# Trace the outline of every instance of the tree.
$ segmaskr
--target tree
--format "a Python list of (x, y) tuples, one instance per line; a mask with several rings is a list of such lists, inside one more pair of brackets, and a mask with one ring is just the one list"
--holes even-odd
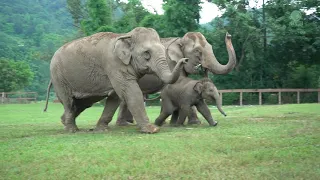
[(96, 32), (97, 32), (99, 31), (97, 30), (103, 26), (112, 26), (112, 11), (110, 8), (110, 4), (107, 4), (105, 0), (88, 0), (86, 5), (87, 5), (88, 14), (88, 18), (81, 21), (81, 28), (83, 32), (87, 35), (90, 35)]
[(123, 16), (119, 20), (114, 23), (114, 25), (117, 31), (123, 33), (131, 31), (133, 28), (138, 27), (142, 20), (147, 16), (151, 14), (144, 8), (140, 0), (128, 0), (128, 3), (120, 3), (119, 5), (124, 13)]
[(22, 89), (30, 84), (33, 78), (33, 73), (27, 63), (21, 61), (19, 62), (15, 62), (15, 61), (3, 58), (0, 58), (0, 80), (1, 78), (0, 85), (0, 89), (6, 92), (8, 92)]
[(190, 31), (194, 31), (198, 29), (199, 25), (200, 14), (201, 6), (200, 7), (201, 0), (164, 0), (163, 9), (165, 10), (164, 17), (165, 22), (166, 26), (166, 36), (177, 36), (182, 37), (186, 32)]

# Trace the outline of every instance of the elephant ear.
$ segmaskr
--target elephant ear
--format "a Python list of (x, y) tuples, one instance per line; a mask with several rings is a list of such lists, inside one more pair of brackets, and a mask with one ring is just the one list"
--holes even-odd
[(132, 45), (131, 40), (131, 36), (121, 36), (116, 40), (114, 48), (114, 51), (117, 57), (126, 65), (128, 65), (130, 62), (132, 56), (131, 51), (131, 47)]
[(172, 41), (167, 42), (166, 50), (166, 54), (167, 58), (168, 58), (172, 61), (176, 63), (179, 62), (177, 61), (184, 57), (183, 53), (181, 49), (182, 45), (181, 44), (181, 40), (180, 38), (176, 38), (174, 39), (170, 40)]
[(203, 84), (201, 82), (197, 82), (193, 88), (198, 94), (201, 94), (203, 90)]

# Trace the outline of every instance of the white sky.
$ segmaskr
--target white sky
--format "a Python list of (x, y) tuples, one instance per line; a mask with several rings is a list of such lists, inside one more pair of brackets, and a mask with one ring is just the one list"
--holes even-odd
[[(204, 3), (201, 4), (202, 8), (201, 12), (200, 13), (201, 18), (200, 20), (200, 24), (207, 23), (209, 22), (217, 16), (223, 15), (222, 14), (222, 13), (215, 4), (211, 3), (210, 3), (206, 0), (200, 0)], [(162, 8), (162, 0), (141, 0), (142, 3), (144, 7), (148, 10), (153, 13), (155, 8), (155, 10), (160, 14), (163, 14), (164, 12)], [(253, 7), (257, 8), (261, 8), (263, 0), (249, 0), (249, 7), (253, 8)], [(127, 0), (123, 0), (121, 1), (127, 2)], [(269, 0), (265, 0), (266, 3)], [(310, 12), (306, 12), (308, 13), (312, 12), (311, 10)]]
[[(200, 13), (201, 18), (200, 20), (200, 24), (209, 22), (217, 16), (218, 16), (222, 15), (222, 11), (221, 13), (216, 5), (205, 0), (200, 0), (204, 3), (201, 4), (202, 8), (201, 12)], [(155, 9), (159, 14), (163, 14), (162, 3), (163, 3), (162, 0), (141, 0), (143, 6), (151, 12), (155, 12), (152, 10)], [(250, 0), (249, 2), (249, 6), (252, 7), (261, 7), (262, 3), (262, 0)]]

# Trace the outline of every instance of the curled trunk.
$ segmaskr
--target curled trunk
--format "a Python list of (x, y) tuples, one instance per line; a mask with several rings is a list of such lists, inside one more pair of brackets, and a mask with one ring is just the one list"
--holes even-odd
[(231, 35), (227, 33), (226, 32), (225, 41), (228, 53), (229, 59), (227, 64), (225, 65), (220, 64), (219, 62), (214, 55), (208, 58), (208, 62), (204, 63), (203, 66), (204, 67), (208, 69), (214, 74), (226, 74), (230, 72), (235, 67), (236, 63), (236, 56), (231, 40)]
[(185, 63), (186, 59), (187, 58), (182, 58), (182, 59), (178, 61), (178, 62), (172, 71), (172, 73), (170, 70), (167, 63), (166, 59), (161, 59), (163, 60), (159, 61), (156, 67), (155, 72), (160, 79), (166, 84), (171, 84), (175, 83), (178, 79), (180, 75), (180, 71), (181, 73), (183, 63)]

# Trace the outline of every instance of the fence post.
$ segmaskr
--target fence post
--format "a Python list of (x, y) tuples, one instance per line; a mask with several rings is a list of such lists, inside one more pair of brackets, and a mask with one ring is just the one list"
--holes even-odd
[(297, 91), (297, 104), (300, 104), (300, 91)]
[(223, 94), (224, 93), (220, 92), (220, 97), (221, 105), (223, 105)]
[(279, 91), (278, 96), (279, 106), (281, 103), (281, 91)]
[(259, 105), (262, 105), (262, 93), (263, 92), (259, 91)]
[(5, 93), (3, 91), (2, 93), (2, 101), (1, 99), (2, 103), (3, 105), (4, 103)]
[(243, 102), (243, 92), (241, 90), (240, 95), (240, 106), (244, 105), (243, 104), (242, 100)]

